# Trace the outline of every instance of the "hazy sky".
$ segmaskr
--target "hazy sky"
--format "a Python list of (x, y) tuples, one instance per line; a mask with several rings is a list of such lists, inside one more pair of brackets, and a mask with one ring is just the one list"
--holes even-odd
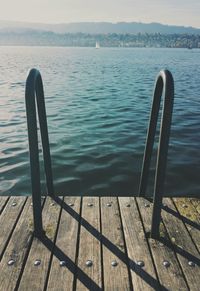
[(154, 22), (160, 22), (166, 24), (170, 24), (200, 27), (200, 0), (0, 0), (0, 20), (17, 20), (35, 22), (57, 23), (64, 22), (96, 21), (112, 21), (110, 22), (127, 21)]

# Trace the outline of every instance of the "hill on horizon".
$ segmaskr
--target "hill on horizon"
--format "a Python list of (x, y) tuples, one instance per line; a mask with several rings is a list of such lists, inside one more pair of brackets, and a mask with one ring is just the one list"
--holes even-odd
[(111, 33), (126, 34), (151, 33), (172, 34), (200, 34), (200, 28), (188, 27), (183, 26), (167, 25), (159, 23), (151, 23), (129, 22), (120, 22), (116, 23), (106, 22), (84, 22), (68, 23), (52, 24), (24, 22), (10, 21), (6, 21), (0, 20), (0, 31), (5, 32), (23, 32), (29, 30), (50, 31), (56, 33), (76, 33), (99, 34), (107, 34)]

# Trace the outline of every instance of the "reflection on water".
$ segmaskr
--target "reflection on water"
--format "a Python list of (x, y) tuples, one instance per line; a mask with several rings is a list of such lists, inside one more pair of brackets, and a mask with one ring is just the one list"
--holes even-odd
[[(25, 80), (29, 69), (36, 66), (42, 73), (45, 90), (53, 169), (56, 192), (73, 195), (88, 194), (114, 194), (126, 195), (137, 194), (147, 126), (154, 82), (156, 75), (161, 69), (166, 68), (172, 71), (175, 81), (175, 101), (173, 122), (170, 145), (166, 189), (166, 194), (199, 194), (199, 165), (200, 125), (199, 121), (200, 105), (199, 93), (200, 89), (200, 50), (170, 49), (119, 49), (113, 48), (96, 50), (91, 48), (5, 47), (0, 47), (1, 62), (0, 89), (0, 175), (0, 195), (7, 194), (17, 195), (30, 193), (30, 185), (29, 164), (24, 97)], [(151, 187), (148, 193), (153, 193)], [(44, 185), (44, 177), (42, 173), (42, 179)]]

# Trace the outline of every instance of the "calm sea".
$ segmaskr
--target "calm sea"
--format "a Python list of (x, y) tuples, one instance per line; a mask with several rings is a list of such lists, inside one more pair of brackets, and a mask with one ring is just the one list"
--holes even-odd
[[(27, 131), (24, 98), (25, 79), (30, 68), (35, 67), (39, 69), (43, 77), (45, 92), (55, 189), (58, 194), (81, 195), (101, 194), (106, 195), (137, 195), (145, 139), (155, 77), (162, 68), (170, 69), (175, 79), (175, 101), (170, 143), (166, 183), (165, 194), (170, 195), (198, 195), (200, 191), (200, 50), (176, 49), (158, 49), (146, 48), (142, 49), (104, 48), (97, 50), (93, 48), (18, 47), (0, 47), (0, 195), (10, 194), (15, 195), (30, 194), (31, 190), (30, 183)], [(151, 172), (149, 194), (152, 194), (154, 166), (153, 162)], [(43, 171), (41, 171), (43, 190), (45, 192)]]

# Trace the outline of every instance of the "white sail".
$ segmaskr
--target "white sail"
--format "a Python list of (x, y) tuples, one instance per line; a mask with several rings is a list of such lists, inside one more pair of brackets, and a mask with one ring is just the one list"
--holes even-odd
[(96, 49), (99, 49), (100, 47), (100, 46), (99, 42), (96, 42)]

